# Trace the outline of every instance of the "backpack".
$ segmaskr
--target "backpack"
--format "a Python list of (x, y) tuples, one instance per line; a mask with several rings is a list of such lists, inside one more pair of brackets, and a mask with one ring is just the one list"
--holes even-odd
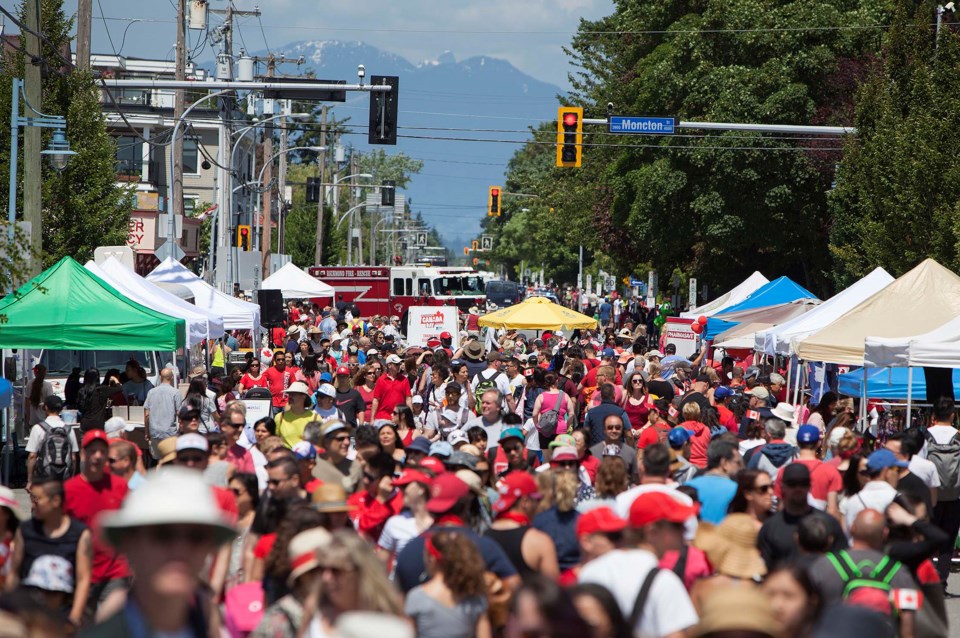
[(835, 553), (827, 553), (826, 557), (841, 579), (843, 586), (842, 599), (845, 603), (867, 607), (879, 611), (886, 609), (886, 613), (891, 614), (895, 611), (891, 601), (891, 582), (902, 566), (900, 562), (885, 555), (877, 562), (866, 560), (856, 563), (845, 549)]
[(498, 372), (489, 378), (485, 378), (483, 371), (477, 374), (478, 383), (474, 391), (476, 403), (479, 407), (483, 393), (489, 390), (499, 390), (495, 380), (503, 373)]
[(73, 463), (69, 432), (66, 426), (54, 428), (44, 421), (38, 425), (44, 430), (44, 435), (37, 452), (37, 460), (34, 475), (57, 479), (63, 481), (73, 476)]
[(933, 462), (936, 467), (941, 483), (939, 490), (939, 501), (945, 501), (957, 500), (960, 496), (960, 432), (955, 433), (951, 439), (945, 444), (937, 443), (928, 430), (925, 434), (927, 449), (927, 459)]
[(557, 433), (557, 429), (559, 421), (560, 413), (562, 407), (565, 403), (566, 395), (562, 390), (558, 395), (553, 409), (540, 413), (537, 428), (539, 433), (546, 437), (552, 436)]

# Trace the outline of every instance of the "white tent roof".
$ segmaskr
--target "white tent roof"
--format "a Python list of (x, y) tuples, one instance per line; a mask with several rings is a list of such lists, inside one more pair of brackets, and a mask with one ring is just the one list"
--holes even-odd
[(914, 336), (898, 338), (886, 338), (868, 337), (865, 341), (865, 365), (880, 367), (931, 367), (960, 368), (960, 316), (954, 319), (927, 333)]
[(181, 284), (191, 289), (194, 294), (196, 306), (222, 316), (225, 330), (244, 329), (257, 330), (260, 325), (260, 309), (258, 305), (234, 298), (217, 290), (199, 278), (177, 261), (168, 257), (147, 276), (148, 281)]
[(868, 337), (894, 338), (925, 334), (960, 315), (960, 277), (931, 259), (927, 259), (828, 325), (795, 344), (796, 353), (804, 360), (853, 365), (864, 365), (865, 341)]
[(724, 309), (740, 303), (758, 289), (770, 281), (757, 270), (752, 275), (731, 290), (710, 302), (680, 314), (681, 318), (697, 318), (701, 316), (711, 317)]
[(296, 266), (291, 261), (261, 282), (260, 289), (266, 289), (281, 290), (283, 298), (301, 298), (334, 297), (334, 288), (311, 276)]
[(185, 320), (188, 346), (193, 346), (208, 338), (219, 338), (224, 334), (223, 317), (199, 308), (138, 275), (113, 257), (109, 257), (101, 265), (89, 260), (85, 265), (87, 269), (114, 287), (126, 297), (156, 311)]
[(892, 282), (894, 278), (882, 268), (876, 269), (844, 290), (838, 293), (817, 307), (802, 315), (757, 333), (754, 348), (770, 355), (776, 354), (791, 355), (795, 352), (793, 342), (801, 340), (835, 320)]

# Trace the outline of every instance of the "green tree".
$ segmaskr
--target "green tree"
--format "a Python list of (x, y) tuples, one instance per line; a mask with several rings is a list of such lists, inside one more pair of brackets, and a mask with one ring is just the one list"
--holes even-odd
[[(830, 222), (826, 199), (840, 142), (821, 143), (745, 132), (713, 133), (684, 129), (679, 136), (623, 138), (586, 127), (583, 169), (555, 169), (541, 192), (556, 210), (555, 225), (569, 230), (595, 253), (609, 259), (620, 275), (654, 268), (665, 274), (679, 268), (713, 287), (728, 287), (758, 268), (770, 275), (788, 274), (821, 291), (827, 288), (830, 259), (826, 246)], [(612, 102), (615, 113), (669, 115), (692, 121), (822, 124), (842, 123), (850, 108), (850, 86), (861, 71), (861, 60), (876, 49), (877, 31), (860, 27), (884, 23), (883, 6), (838, 0), (754, 1), (743, 0), (653, 1), (639, 11), (634, 1), (616, 0), (614, 13), (598, 21), (583, 21), (568, 50), (579, 71), (570, 77), (574, 90), (568, 101), (585, 107), (587, 117), (602, 117)], [(531, 141), (552, 148), (555, 132), (545, 127)]]
[[(89, 73), (65, 70), (60, 52), (70, 50), (70, 32), (74, 21), (64, 15), (62, 0), (41, 0), (41, 31), (46, 38), (41, 43), (41, 57), (44, 61), (43, 98), (39, 109), (48, 114), (65, 116), (67, 137), (76, 154), (63, 172), (58, 172), (48, 166), (43, 165), (42, 205), (43, 223), (43, 251), (41, 258), (45, 268), (68, 254), (82, 262), (92, 258), (94, 249), (101, 245), (125, 244), (130, 213), (134, 202), (132, 194), (117, 185), (115, 166), (116, 143), (107, 132), (94, 79)], [(5, 59), (0, 70), (0, 113), (5, 113), (8, 121), (11, 106), (9, 88), (13, 77), (23, 77), (24, 55), (18, 54)], [(0, 158), (9, 161), (9, 130), (0, 126)], [(5, 198), (7, 193), (6, 180), (0, 180), (0, 197)], [(44, 144), (50, 133), (44, 130)]]
[(933, 5), (924, 3), (914, 11), (902, 8), (897, 12), (883, 58), (858, 93), (856, 116), (857, 136), (848, 142), (837, 172), (836, 186), (829, 199), (834, 219), (829, 245), (834, 261), (834, 275), (839, 286), (847, 285), (879, 265), (898, 276), (929, 256), (955, 270), (960, 268), (960, 167), (956, 162), (956, 150), (960, 145), (960, 42), (953, 31), (943, 28), (937, 48), (932, 27)]

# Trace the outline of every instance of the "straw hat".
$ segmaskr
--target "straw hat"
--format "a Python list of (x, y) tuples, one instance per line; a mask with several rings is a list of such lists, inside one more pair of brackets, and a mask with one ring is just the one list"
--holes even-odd
[(775, 615), (769, 601), (757, 587), (743, 586), (717, 589), (704, 599), (699, 624), (694, 627), (692, 635), (695, 638), (722, 632), (755, 632), (760, 635), (776, 638), (783, 636), (783, 627)]
[(345, 490), (341, 485), (334, 483), (324, 483), (315, 489), (312, 495), (312, 504), (315, 509), (321, 512), (333, 513), (340, 512), (348, 512), (353, 511), (356, 507), (347, 503)]
[(156, 446), (159, 454), (158, 465), (164, 465), (172, 461), (176, 458), (177, 436), (172, 436), (158, 442)]
[(237, 534), (236, 530), (227, 522), (217, 504), (211, 487), (204, 483), (200, 472), (174, 467), (149, 473), (141, 485), (127, 496), (120, 510), (106, 512), (101, 519), (101, 527), (107, 541), (116, 547), (128, 530), (149, 526), (178, 524), (203, 526), (211, 528), (218, 544), (234, 540)]
[(766, 566), (757, 548), (758, 531), (754, 519), (746, 513), (734, 513), (728, 515), (720, 524), (715, 526), (701, 521), (693, 544), (706, 553), (709, 560), (718, 574), (744, 579), (753, 579), (767, 573)]
[(315, 527), (299, 533), (291, 539), (288, 548), (288, 553), (291, 571), (287, 579), (287, 585), (291, 588), (299, 577), (315, 569), (319, 565), (318, 551), (326, 548), (332, 540), (332, 535), (325, 529), (321, 527)]

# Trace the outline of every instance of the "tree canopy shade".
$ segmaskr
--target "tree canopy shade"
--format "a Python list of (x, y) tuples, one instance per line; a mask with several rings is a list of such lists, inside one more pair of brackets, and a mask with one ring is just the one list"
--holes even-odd
[(65, 350), (132, 350), (173, 351), (185, 345), (185, 322), (145, 307), (125, 298), (115, 289), (91, 273), (70, 257), (65, 257), (24, 285), (16, 293), (0, 299), (0, 315), (6, 316), (6, 322), (0, 325), (0, 348)]

